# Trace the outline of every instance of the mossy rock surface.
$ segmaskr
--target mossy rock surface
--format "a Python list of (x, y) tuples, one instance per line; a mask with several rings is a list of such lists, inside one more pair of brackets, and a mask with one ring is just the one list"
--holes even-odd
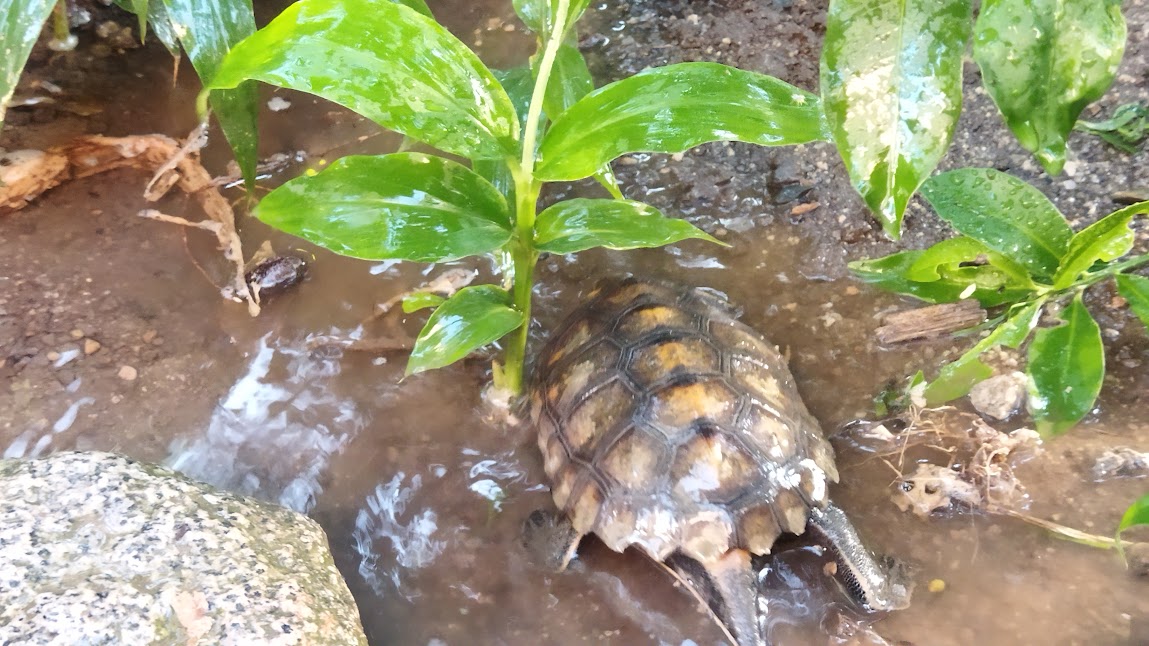
[(366, 644), (355, 602), (335, 566), (322, 528), (305, 516), (271, 504), (223, 492), (188, 479), (165, 468), (106, 453), (63, 453), (31, 461), (0, 460), (0, 617), (0, 643), (183, 644)]

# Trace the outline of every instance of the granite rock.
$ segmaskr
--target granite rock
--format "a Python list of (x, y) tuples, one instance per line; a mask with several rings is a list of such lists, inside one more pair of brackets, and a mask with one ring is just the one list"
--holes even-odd
[(311, 519), (281, 507), (223, 492), (165, 469), (107, 453), (61, 453), (40, 460), (0, 460), (0, 644), (312, 644), (366, 644), (356, 605), (334, 564), (323, 530)]

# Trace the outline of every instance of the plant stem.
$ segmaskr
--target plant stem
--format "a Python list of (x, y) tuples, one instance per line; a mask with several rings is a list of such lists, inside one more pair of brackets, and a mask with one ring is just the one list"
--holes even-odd
[(514, 332), (506, 348), (504, 372), (504, 386), (514, 396), (522, 392), (526, 346), (529, 337), (534, 267), (539, 256), (534, 244), (534, 231), (537, 203), (541, 185), (533, 176), (539, 122), (547, 86), (565, 30), (569, 0), (559, 0), (554, 23), (546, 44), (534, 87), (522, 138), (522, 153), (520, 161), (507, 160), (515, 182), (516, 208), (515, 235), (510, 247), (513, 263), (513, 277), (512, 294), (514, 306), (523, 314), (524, 324)]
[(511, 253), (513, 265), (513, 277), (512, 296), (515, 307), (523, 314), (524, 324), (514, 332), (506, 348), (504, 372), (504, 386), (515, 396), (522, 391), (524, 361), (530, 326), (533, 272), (538, 256), (533, 243), (533, 231), (536, 205), (540, 186), (521, 169), (512, 165), (512, 173), (515, 180), (516, 212), (516, 233), (511, 245)]
[(70, 34), (70, 28), (67, 4), (65, 0), (59, 0), (54, 7), (53, 16), (53, 34), (56, 40), (61, 41), (67, 41)]
[[(535, 148), (538, 131), (538, 124), (549, 78), (566, 28), (566, 19), (570, 0), (558, 0), (554, 24), (547, 40), (532, 95), (525, 127), (520, 165), (525, 175), (533, 180), (533, 169), (535, 161)], [(532, 208), (532, 220), (534, 214)]]
[(1086, 286), (1091, 285), (1104, 279), (1133, 268), (1149, 263), (1149, 254), (1141, 254), (1104, 268), (1094, 273), (1086, 274), (1079, 285)]
[(1113, 538), (1091, 534), (1047, 520), (1036, 517), (1007, 508), (995, 505), (991, 505), (986, 508), (990, 513), (1012, 517), (1050, 532), (1060, 537), (1082, 545), (1105, 550), (1118, 549), (1124, 545), (1133, 546), (1133, 541), (1119, 540)]

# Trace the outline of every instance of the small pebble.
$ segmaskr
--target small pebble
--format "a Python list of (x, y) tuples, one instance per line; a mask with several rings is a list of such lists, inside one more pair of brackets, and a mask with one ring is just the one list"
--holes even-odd
[(942, 579), (932, 579), (928, 584), (928, 591), (932, 593), (940, 593), (944, 591), (946, 587), (946, 582)]
[(144, 333), (142, 338), (145, 343), (150, 343), (154, 339), (155, 339), (158, 333), (155, 329), (149, 329)]
[(138, 371), (132, 366), (125, 365), (120, 367), (117, 376), (121, 379), (127, 381), (134, 381), (138, 375)]
[(83, 350), (85, 355), (90, 355), (100, 350), (101, 345), (98, 341), (89, 338), (84, 340)]
[(83, 330), (77, 328), (72, 330), (70, 334), (72, 338), (77, 339), (84, 338), (85, 334)]
[(55, 351), (50, 351), (46, 354), (46, 358), (50, 361), (54, 362), (60, 358), (61, 354)]
[(819, 208), (820, 204), (817, 202), (810, 202), (806, 203), (802, 203), (795, 206), (791, 209), (791, 215), (801, 215)]

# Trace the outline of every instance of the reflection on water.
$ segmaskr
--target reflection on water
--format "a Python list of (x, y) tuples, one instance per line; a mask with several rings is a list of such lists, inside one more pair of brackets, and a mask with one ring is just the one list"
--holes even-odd
[[(359, 509), (352, 537), (355, 549), (360, 558), (358, 573), (378, 596), (387, 597), (396, 591), (410, 601), (419, 595), (412, 586), (403, 584), (403, 570), (419, 569), (428, 565), (448, 546), (442, 532), (436, 533), (439, 528), (437, 513), (425, 507), (407, 514), (407, 508), (413, 497), (422, 487), (422, 474), (414, 474), (405, 487), (406, 474), (400, 471), (386, 484), (380, 484), (366, 499), (365, 507)], [(441, 469), (432, 469), (431, 477), (441, 477), (445, 473)], [(382, 554), (380, 541), (386, 541), (390, 554)]]
[[(75, 422), (82, 406), (93, 404), (97, 401), (91, 397), (83, 397), (71, 403), (63, 413), (52, 426), (50, 432), (45, 432), (44, 428), (32, 428), (19, 435), (5, 450), (0, 457), (7, 458), (36, 458), (41, 457), (52, 443), (54, 435), (69, 430)], [(81, 380), (77, 378), (66, 388), (66, 392), (73, 393), (78, 389)], [(33, 438), (37, 438), (34, 444), (29, 448)]]
[(190, 477), (230, 490), (268, 500), (305, 513), (311, 510), (323, 488), (320, 482), (331, 456), (340, 451), (366, 424), (353, 399), (336, 395), (330, 387), (342, 368), (338, 357), (325, 357), (306, 350), (303, 342), (273, 338), (270, 333), (259, 340), (247, 368), (217, 406), (202, 437), (176, 439), (166, 464)]
[[(432, 462), (425, 467), (425, 472), (409, 475), (404, 471), (398, 471), (378, 484), (357, 511), (351, 541), (357, 560), (357, 573), (376, 595), (385, 598), (397, 594), (411, 602), (421, 594), (412, 578), (413, 571), (429, 567), (449, 546), (458, 554), (474, 549), (474, 544), (453, 540), (466, 534), (475, 517), (467, 513), (479, 510), (479, 518), (487, 523), (503, 511), (503, 501), (521, 491), (541, 490), (543, 486), (524, 487), (527, 479), (526, 471), (510, 450), (487, 458), (478, 450), (464, 447), (450, 464)], [(458, 486), (452, 482), (436, 487), (437, 491), (424, 491), (424, 483), (443, 480), (449, 473), (466, 474), (465, 488), (480, 499), (476, 501), (455, 498), (462, 504), (462, 513), (442, 499), (442, 491)], [(481, 595), (461, 582), (453, 586), (475, 601)], [(442, 516), (432, 506), (441, 509), (446, 516)]]

